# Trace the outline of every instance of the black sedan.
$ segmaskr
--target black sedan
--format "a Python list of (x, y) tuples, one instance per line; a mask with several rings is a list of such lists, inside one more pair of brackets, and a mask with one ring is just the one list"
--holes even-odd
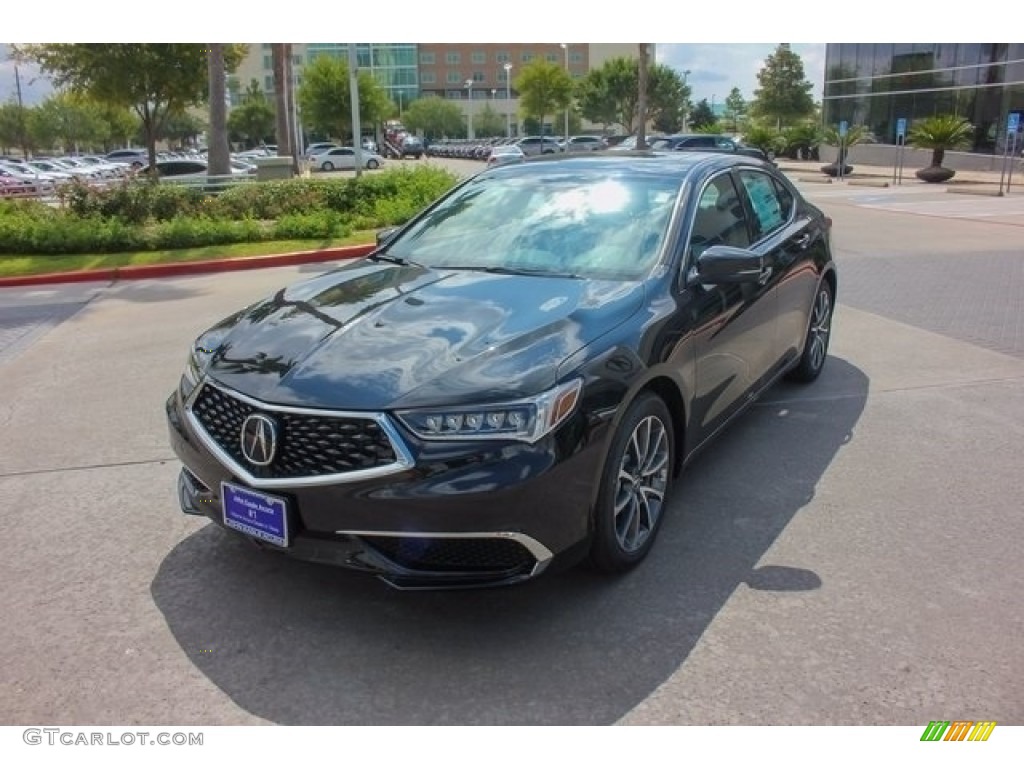
[(180, 382), (166, 404), (172, 446), (183, 463), (178, 496), (185, 513), (203, 515), (269, 549), (374, 573), (397, 587), (504, 585), (586, 557), (601, 571), (623, 571), (641, 562), (653, 544), (674, 484), (693, 455), (781, 375), (811, 382), (825, 365), (837, 282), (829, 245), (831, 221), (772, 167), (747, 157), (673, 152), (562, 156), (488, 170), (462, 183), (398, 231), (383, 233), (376, 252), (337, 270), (283, 289), (221, 322), (197, 338)]

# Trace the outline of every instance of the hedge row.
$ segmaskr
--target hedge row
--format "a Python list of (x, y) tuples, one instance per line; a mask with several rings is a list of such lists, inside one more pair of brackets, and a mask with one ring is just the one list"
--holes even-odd
[(196, 188), (167, 184), (128, 182), (102, 188), (71, 184), (62, 194), (59, 209), (35, 201), (0, 201), (0, 253), (37, 254), (66, 254), (179, 248), (273, 239), (318, 239), (347, 236), (355, 229), (367, 229), (402, 224), (456, 183), (457, 177), (443, 169), (420, 166), (337, 180), (297, 179), (287, 181), (246, 183), (211, 196)]

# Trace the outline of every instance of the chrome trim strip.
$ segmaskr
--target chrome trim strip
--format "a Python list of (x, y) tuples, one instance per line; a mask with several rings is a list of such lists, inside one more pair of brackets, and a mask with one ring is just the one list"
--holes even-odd
[(348, 530), (338, 530), (335, 534), (363, 537), (414, 538), (437, 539), (445, 538), (466, 539), (508, 539), (516, 542), (523, 546), (538, 562), (528, 576), (532, 577), (541, 573), (549, 564), (553, 557), (553, 553), (538, 541), (527, 535), (517, 532), (428, 532)]
[[(219, 461), (239, 478), (254, 488), (274, 488), (307, 487), (356, 482), (381, 477), (403, 471), (414, 466), (415, 462), (410, 451), (387, 415), (379, 412), (340, 411), (268, 404), (238, 392), (205, 376), (200, 380), (185, 404), (185, 412), (189, 425), (203, 444)], [(225, 394), (269, 413), (289, 413), (331, 417), (367, 419), (375, 421), (388, 438), (396, 455), (396, 461), (383, 466), (327, 475), (280, 478), (256, 478), (218, 445), (205, 429), (193, 411), (193, 405), (205, 386), (211, 386)]]

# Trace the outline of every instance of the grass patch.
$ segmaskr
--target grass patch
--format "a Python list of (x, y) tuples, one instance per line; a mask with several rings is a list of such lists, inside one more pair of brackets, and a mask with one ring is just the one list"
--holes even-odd
[(360, 230), (347, 237), (334, 238), (253, 242), (176, 249), (135, 251), (115, 253), (26, 255), (22, 254), (0, 255), (0, 277), (26, 276), (58, 272), (113, 268), (134, 265), (160, 264), (280, 254), (370, 243), (375, 241), (375, 230)]

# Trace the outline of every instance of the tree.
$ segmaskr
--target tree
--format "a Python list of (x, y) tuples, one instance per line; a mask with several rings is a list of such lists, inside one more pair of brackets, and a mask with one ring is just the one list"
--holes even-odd
[[(602, 66), (592, 71), (581, 81), (577, 90), (582, 115), (590, 121), (603, 124), (606, 128), (613, 123), (621, 124), (626, 132), (632, 133), (637, 126), (639, 85), (639, 63), (637, 59), (618, 57), (605, 62)], [(681, 128), (683, 112), (689, 99), (690, 90), (673, 68), (657, 63), (648, 66), (646, 119), (660, 131), (673, 132)]]
[[(303, 82), (298, 91), (298, 99), (306, 121), (315, 129), (333, 138), (342, 138), (351, 135), (351, 97), (347, 62), (331, 56), (323, 55), (317, 57), (304, 68)], [(375, 124), (387, 117), (390, 101), (384, 90), (370, 72), (361, 69), (358, 73), (359, 107), (360, 121), (364, 124)]]
[(535, 59), (523, 67), (513, 86), (520, 93), (520, 109), (524, 117), (536, 117), (543, 126), (547, 115), (568, 109), (571, 102), (573, 90), (573, 82), (571, 77), (562, 66), (542, 59)]
[(231, 134), (251, 145), (263, 141), (274, 132), (275, 122), (275, 111), (259, 84), (254, 78), (241, 98), (241, 103), (232, 110), (228, 118), (228, 127)]
[(37, 146), (50, 147), (59, 139), (66, 151), (70, 149), (78, 151), (82, 144), (91, 145), (102, 140), (106, 129), (100, 108), (85, 98), (68, 92), (61, 92), (50, 97), (34, 110), (30, 124)]
[(113, 107), (109, 105), (96, 104), (101, 121), (101, 135), (99, 140), (107, 151), (117, 146), (125, 146), (140, 130), (140, 122), (138, 116), (131, 110), (121, 107)]
[(715, 116), (706, 98), (700, 100), (693, 109), (689, 116), (690, 125), (697, 131), (704, 131), (714, 126), (717, 121)]
[(403, 124), (412, 131), (421, 133), (430, 139), (459, 136), (464, 132), (465, 123), (458, 105), (453, 102), (434, 96), (429, 96), (413, 101), (405, 110), (403, 116)]
[[(156, 162), (156, 139), (170, 115), (183, 113), (188, 107), (200, 104), (207, 95), (207, 44), (168, 44), (132, 43), (106, 44), (56, 44), (27, 45), (21, 52), (50, 75), (56, 86), (68, 88), (107, 105), (133, 109), (140, 118), (151, 165)], [(225, 50), (226, 67), (233, 71), (244, 55), (245, 46), (233, 45)]]
[(642, 150), (647, 149), (646, 138), (646, 126), (648, 111), (647, 107), (648, 91), (648, 43), (639, 43), (638, 77), (637, 106), (639, 117), (638, 124), (636, 148)]
[(225, 61), (225, 43), (209, 43), (207, 54), (209, 98), (209, 130), (207, 138), (208, 156), (208, 173), (213, 176), (228, 176), (232, 172), (227, 132), (227, 110), (226, 103), (227, 95)]
[(6, 151), (15, 146), (22, 149), (23, 154), (27, 157), (30, 149), (29, 118), (30, 110), (13, 102), (0, 106), (0, 146)]
[(781, 129), (783, 124), (810, 116), (814, 110), (814, 102), (811, 93), (813, 86), (805, 77), (803, 63), (799, 55), (791, 50), (789, 44), (780, 44), (773, 54), (769, 55), (765, 61), (765, 66), (759, 71), (757, 76), (760, 87), (755, 90), (754, 110), (760, 116), (775, 120), (777, 129)]
[(505, 134), (506, 126), (505, 119), (497, 113), (489, 102), (485, 102), (483, 108), (478, 112), (473, 115), (474, 132), (479, 137), (493, 137)]
[(277, 151), (278, 157), (289, 157), (293, 155), (291, 146), (292, 142), (289, 126), (288, 115), (291, 107), (288, 96), (291, 86), (287, 77), (287, 63), (291, 55), (291, 45), (283, 43), (273, 43), (271, 51), (275, 97), (275, 108)]
[(185, 111), (169, 115), (157, 138), (170, 140), (175, 144), (183, 146), (196, 142), (199, 136), (207, 127), (200, 118), (190, 112)]
[(954, 170), (942, 167), (945, 151), (969, 146), (975, 129), (968, 120), (954, 115), (941, 115), (924, 119), (912, 126), (907, 139), (908, 143), (916, 147), (933, 150), (930, 166), (915, 173), (920, 179), (930, 182), (946, 181), (954, 175)]
[(738, 87), (733, 87), (725, 100), (724, 117), (732, 123), (732, 130), (734, 133), (738, 132), (740, 118), (746, 115), (747, 111), (747, 104)]

